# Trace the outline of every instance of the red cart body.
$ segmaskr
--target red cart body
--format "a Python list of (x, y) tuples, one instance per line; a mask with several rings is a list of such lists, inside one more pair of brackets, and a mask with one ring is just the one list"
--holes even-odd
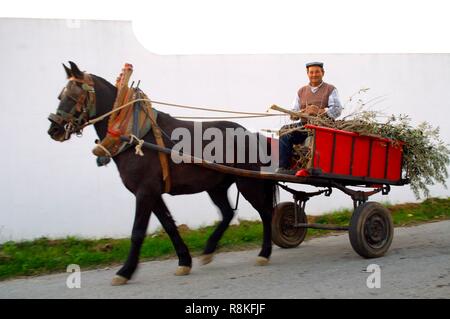
[(312, 174), (343, 179), (353, 179), (371, 181), (378, 183), (383, 183), (394, 184), (402, 182), (402, 172), (403, 142), (383, 138), (367, 136), (362, 136), (356, 133), (329, 128), (311, 125), (304, 126), (313, 132), (312, 153), (312, 158), (308, 168), (308, 172), (316, 172)]

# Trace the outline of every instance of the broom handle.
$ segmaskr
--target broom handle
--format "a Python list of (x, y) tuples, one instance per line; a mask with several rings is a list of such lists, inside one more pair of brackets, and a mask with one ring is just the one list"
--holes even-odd
[(280, 106), (274, 104), (269, 108), (278, 111), (300, 118), (307, 118), (305, 119), (312, 118), (312, 117), (303, 112), (294, 111), (280, 107)]

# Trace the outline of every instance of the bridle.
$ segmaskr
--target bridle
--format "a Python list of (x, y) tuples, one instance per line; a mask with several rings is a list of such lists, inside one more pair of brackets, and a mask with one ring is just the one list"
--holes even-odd
[(72, 76), (68, 81), (73, 81), (81, 84), (82, 93), (76, 98), (66, 93), (67, 88), (64, 88), (58, 98), (61, 99), (63, 94), (75, 102), (75, 103), (69, 113), (59, 109), (55, 113), (51, 113), (48, 118), (52, 122), (63, 128), (65, 132), (65, 140), (74, 132), (77, 136), (82, 136), (82, 131), (87, 124), (90, 118), (94, 117), (96, 113), (96, 99), (93, 79), (89, 74), (83, 73), (83, 79), (79, 79)]

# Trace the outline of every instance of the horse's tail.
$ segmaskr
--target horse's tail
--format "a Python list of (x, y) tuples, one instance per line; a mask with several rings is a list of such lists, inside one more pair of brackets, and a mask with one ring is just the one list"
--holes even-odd
[(266, 196), (265, 197), (265, 206), (270, 208), (273, 215), (273, 208), (278, 204), (279, 196), (279, 189), (278, 184), (276, 181), (268, 180), (264, 180), (265, 195), (266, 194), (268, 195)]

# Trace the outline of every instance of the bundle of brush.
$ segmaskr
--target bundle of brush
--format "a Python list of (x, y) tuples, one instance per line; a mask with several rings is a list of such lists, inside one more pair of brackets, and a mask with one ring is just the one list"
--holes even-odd
[[(405, 177), (409, 178), (411, 188), (417, 198), (424, 196), (428, 198), (430, 194), (428, 186), (434, 185), (438, 183), (446, 186), (445, 182), (448, 177), (447, 167), (450, 163), (450, 152), (449, 145), (443, 142), (440, 136), (439, 127), (434, 127), (427, 122), (423, 122), (416, 126), (412, 126), (411, 119), (406, 115), (397, 115), (385, 116), (380, 112), (364, 110), (368, 104), (359, 99), (357, 109), (341, 119), (335, 120), (322, 116), (306, 116), (310, 124), (348, 131), (357, 133), (361, 135), (381, 137), (387, 138), (404, 142), (403, 167)], [(270, 108), (281, 111), (289, 114), (298, 116), (303, 114), (283, 109), (276, 106)], [(304, 128), (292, 128), (280, 132), (280, 136), (294, 130), (304, 130)], [(386, 120), (380, 121), (381, 117)], [(358, 93), (362, 93), (361, 89)]]
[(450, 152), (449, 145), (445, 143), (440, 137), (439, 127), (434, 127), (425, 121), (414, 127), (411, 123), (411, 119), (406, 115), (394, 115), (388, 116), (384, 122), (377, 122), (381, 115), (377, 112), (369, 111), (364, 111), (354, 114), (351, 119), (334, 121), (329, 127), (358, 133), (362, 135), (379, 136), (404, 142), (403, 165), (406, 175), (410, 180), (410, 186), (417, 198), (421, 198), (421, 192), (425, 197), (429, 197), (429, 190), (428, 186), (440, 183), (446, 187), (445, 183), (448, 176), (447, 168), (450, 163)]
[(306, 144), (294, 144), (293, 147), (293, 155), (292, 159), (295, 163), (294, 168), (299, 169), (307, 168), (310, 162), (312, 155), (311, 149), (308, 144), (304, 143)]

